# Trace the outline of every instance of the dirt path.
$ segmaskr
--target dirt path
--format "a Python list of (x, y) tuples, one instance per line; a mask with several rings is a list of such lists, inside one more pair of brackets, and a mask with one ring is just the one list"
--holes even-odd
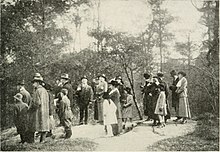
[[(86, 141), (92, 141), (98, 144), (95, 150), (100, 151), (146, 151), (148, 146), (149, 146), (160, 140), (173, 137), (182, 136), (193, 131), (195, 129), (196, 123), (195, 121), (188, 121), (188, 123), (183, 125), (184, 124), (177, 124), (170, 120), (166, 126), (166, 127), (161, 129), (156, 127), (151, 126), (152, 122), (144, 122), (143, 124), (139, 125), (136, 127), (131, 131), (126, 133), (119, 136), (108, 138), (105, 137), (104, 127), (101, 125), (88, 125), (76, 126), (72, 127), (73, 135), (70, 140), (77, 140), (77, 138), (86, 139)], [(13, 128), (1, 133), (2, 137), (7, 137), (6, 141), (4, 142), (14, 143), (14, 144), (18, 143), (20, 139), (18, 135), (15, 135), (17, 129)], [(54, 143), (56, 140), (60, 140), (60, 136), (64, 135), (63, 134), (63, 128), (59, 127), (54, 130), (54, 134), (56, 135), (55, 139), (47, 139)]]
[(153, 122), (146, 122), (136, 127), (131, 131), (116, 137), (109, 138), (105, 138), (104, 135), (104, 131), (103, 126), (99, 125), (86, 125), (73, 127), (73, 137), (71, 138), (86, 138), (91, 140), (97, 143), (98, 145), (96, 149), (96, 150), (101, 151), (142, 151), (147, 149), (145, 148), (160, 140), (184, 135), (193, 131), (195, 127), (196, 123), (196, 122), (192, 121), (188, 121), (188, 123), (183, 125), (184, 124), (178, 124), (174, 123), (170, 120), (165, 128), (160, 129), (156, 127), (152, 127), (151, 124)]

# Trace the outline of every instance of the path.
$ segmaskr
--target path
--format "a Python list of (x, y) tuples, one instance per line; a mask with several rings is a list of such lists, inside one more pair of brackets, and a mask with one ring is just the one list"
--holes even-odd
[(116, 137), (108, 138), (104, 137), (104, 131), (103, 126), (99, 125), (88, 125), (76, 126), (72, 128), (73, 132), (73, 134), (72, 138), (86, 138), (91, 140), (97, 143), (98, 145), (96, 149), (96, 150), (101, 151), (142, 151), (147, 149), (145, 148), (163, 139), (169, 138), (186, 135), (188, 133), (192, 132), (196, 126), (196, 122), (194, 121), (188, 121), (188, 123), (183, 125), (184, 124), (177, 124), (170, 120), (167, 125), (166, 127), (161, 129), (156, 127), (152, 127), (150, 121), (146, 122), (145, 122), (139, 126), (136, 127), (131, 131)]
[[(97, 143), (96, 151), (101, 151), (146, 151), (148, 146), (152, 145), (154, 143), (163, 139), (176, 137), (178, 136), (182, 136), (193, 131), (196, 125), (196, 123), (197, 122), (189, 120), (187, 124), (177, 124), (170, 120), (166, 126), (166, 127), (161, 129), (156, 127), (151, 126), (152, 122), (149, 121), (139, 125), (133, 129), (133, 130), (122, 135), (110, 138), (106, 138), (104, 133), (104, 129), (102, 125), (86, 125), (76, 126), (72, 127), (73, 135), (70, 140), (72, 139), (81, 138), (89, 140), (94, 142)], [(6, 133), (10, 136), (8, 139), (9, 142), (18, 142), (19, 140), (19, 136), (13, 136), (13, 135), (16, 131), (15, 129), (11, 129)], [(53, 140), (59, 140), (63, 133), (63, 128), (61, 127), (57, 127), (54, 132), (56, 136), (57, 137)], [(3, 131), (1, 135), (5, 134)]]

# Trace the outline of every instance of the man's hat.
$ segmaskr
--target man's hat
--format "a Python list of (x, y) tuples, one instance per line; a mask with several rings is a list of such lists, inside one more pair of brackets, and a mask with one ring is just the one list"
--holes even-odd
[(64, 73), (61, 75), (62, 80), (63, 79), (69, 80), (70, 79), (68, 74)]
[(17, 93), (14, 97), (15, 99), (22, 102), (23, 95), (21, 93)]
[(33, 82), (37, 82), (35, 81), (42, 82), (43, 82), (43, 78), (40, 73), (35, 73), (34, 77), (32, 81)]
[(158, 72), (157, 75), (159, 78), (163, 77), (165, 75), (161, 72)]
[(18, 82), (17, 85), (25, 85), (25, 84), (24, 80), (22, 80)]

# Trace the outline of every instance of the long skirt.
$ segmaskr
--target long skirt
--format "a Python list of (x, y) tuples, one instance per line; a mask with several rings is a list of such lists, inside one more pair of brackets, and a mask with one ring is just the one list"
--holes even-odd
[(166, 116), (167, 114), (167, 109), (165, 92), (163, 91), (161, 91), (157, 100), (156, 108), (155, 109), (154, 113), (158, 115), (161, 115)]
[(189, 105), (188, 98), (186, 97), (182, 97), (180, 98), (179, 99), (179, 106), (177, 106), (177, 115), (178, 117), (191, 118), (191, 115)]
[(97, 100), (98, 114), (98, 119), (100, 122), (103, 121), (103, 98)]
[(98, 105), (97, 100), (95, 100), (94, 105), (94, 118), (95, 120), (99, 120), (98, 117)]

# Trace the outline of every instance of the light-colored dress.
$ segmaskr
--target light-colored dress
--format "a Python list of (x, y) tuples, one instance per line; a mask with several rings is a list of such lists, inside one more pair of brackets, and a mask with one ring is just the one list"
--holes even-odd
[(106, 125), (117, 124), (117, 120), (116, 113), (117, 108), (113, 101), (110, 99), (109, 100), (105, 99), (104, 98), (103, 105), (103, 119), (104, 125)]
[(177, 88), (176, 92), (179, 94), (179, 106), (177, 106), (177, 116), (181, 117), (190, 118), (191, 118), (191, 115), (189, 105), (187, 93), (187, 79), (184, 77), (180, 79), (176, 86)]

